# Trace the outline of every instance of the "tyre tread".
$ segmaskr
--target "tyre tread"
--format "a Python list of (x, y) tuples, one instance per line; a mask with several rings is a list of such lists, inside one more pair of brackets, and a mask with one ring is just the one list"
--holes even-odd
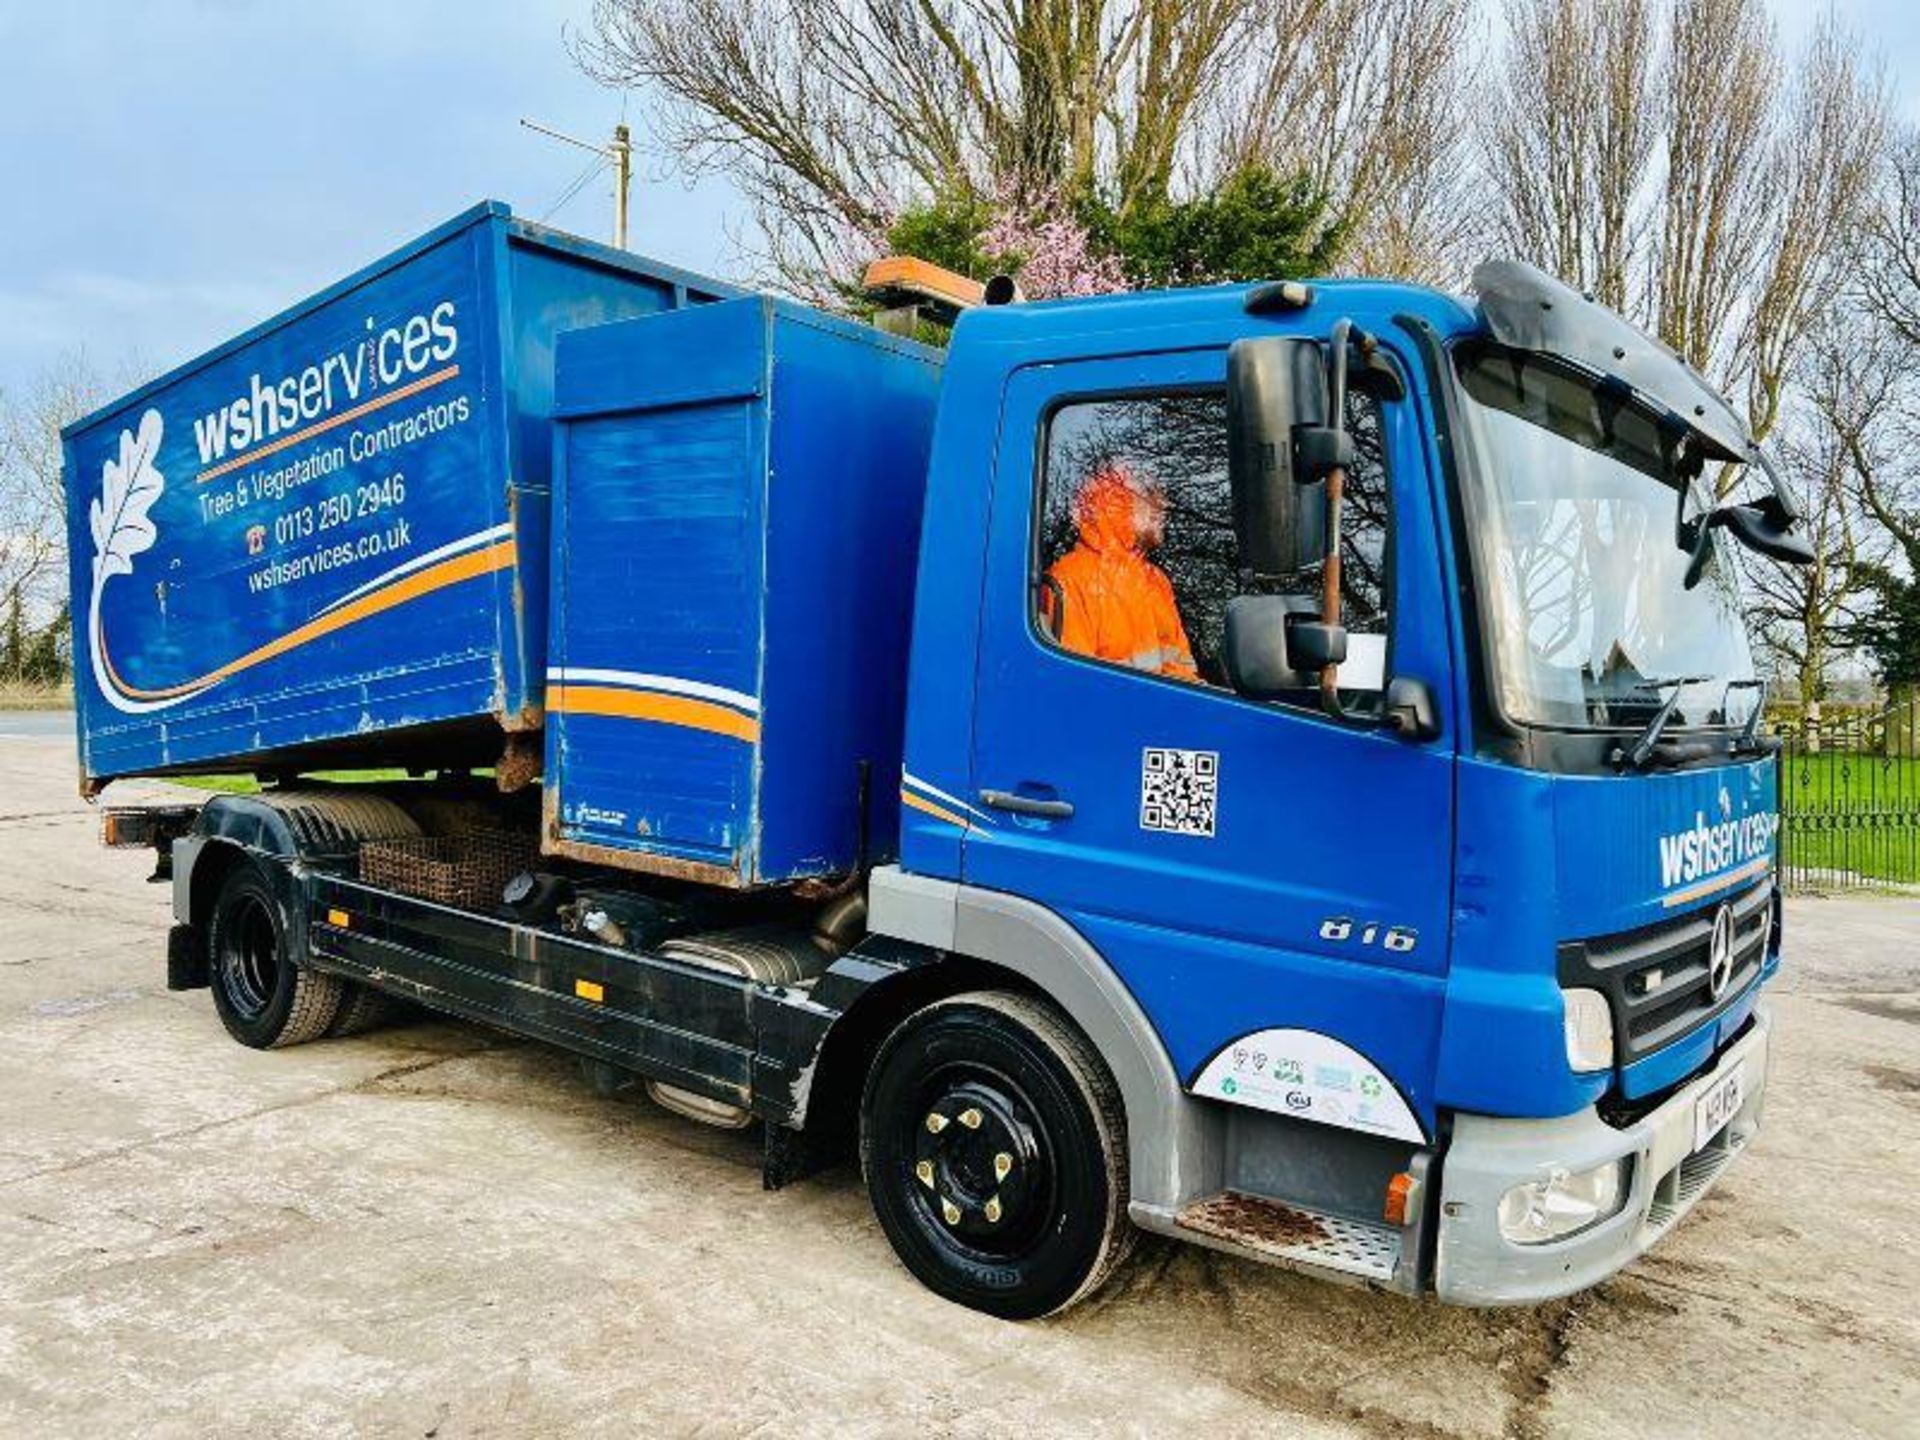
[(361, 1035), (393, 1023), (401, 1013), (401, 1002), (387, 993), (361, 983), (346, 981), (337, 1012), (326, 1033), (337, 1038)]
[(294, 996), (286, 1021), (267, 1048), (282, 1048), (311, 1041), (327, 1034), (341, 1006), (344, 983), (336, 976), (296, 968), (294, 978)]

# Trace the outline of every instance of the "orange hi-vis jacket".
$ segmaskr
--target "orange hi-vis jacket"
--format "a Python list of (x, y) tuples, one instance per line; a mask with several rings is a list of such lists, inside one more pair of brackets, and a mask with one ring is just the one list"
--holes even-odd
[(1137, 494), (1123, 472), (1110, 468), (1091, 475), (1074, 501), (1078, 543), (1046, 572), (1060, 590), (1047, 604), (1061, 604), (1058, 641), (1068, 650), (1132, 668), (1191, 681), (1199, 677), (1168, 577), (1142, 553), (1135, 513)]

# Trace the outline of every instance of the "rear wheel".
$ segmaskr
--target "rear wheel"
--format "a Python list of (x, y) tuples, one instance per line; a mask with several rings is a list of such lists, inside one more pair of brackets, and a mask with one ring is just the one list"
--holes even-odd
[(366, 985), (348, 982), (343, 987), (344, 991), (335, 1015), (326, 1032), (330, 1037), (345, 1037), (359, 1035), (395, 1024), (406, 1017), (406, 1001)]
[(228, 1032), (244, 1045), (264, 1049), (301, 1043), (324, 1034), (339, 1010), (343, 987), (340, 979), (302, 968), (294, 962), (285, 911), (258, 862), (248, 859), (240, 861), (221, 885), (208, 930), (208, 974), (216, 1009)]
[(1004, 1318), (1027, 1319), (1062, 1310), (1096, 1289), (1126, 1255), (1133, 1236), (1125, 1215), (1127, 1185), (1124, 1122), (1116, 1085), (1091, 1045), (1050, 1005), (1022, 995), (998, 991), (965, 994), (933, 1005), (904, 1021), (885, 1042), (869, 1074), (862, 1106), (862, 1168), (878, 1219), (904, 1264), (928, 1287), (951, 1300)]

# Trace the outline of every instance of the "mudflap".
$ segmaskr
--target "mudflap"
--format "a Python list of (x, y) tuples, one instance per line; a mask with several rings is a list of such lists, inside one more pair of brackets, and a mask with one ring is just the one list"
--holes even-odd
[(182, 991), (209, 987), (209, 976), (206, 955), (197, 930), (190, 925), (176, 924), (169, 931), (167, 953), (167, 988), (171, 991)]
[(815, 1133), (768, 1121), (764, 1127), (763, 1190), (774, 1191), (810, 1177), (831, 1166), (841, 1157)]

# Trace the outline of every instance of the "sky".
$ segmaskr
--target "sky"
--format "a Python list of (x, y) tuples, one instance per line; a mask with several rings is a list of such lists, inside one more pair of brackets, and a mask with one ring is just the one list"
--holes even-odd
[[(69, 4), (0, 0), (0, 390), (25, 385), (62, 351), (80, 349), (102, 371), (170, 369), (485, 198), (506, 200), (518, 214), (603, 240), (611, 237), (611, 181), (604, 173), (555, 213), (548, 213), (593, 157), (519, 127), (522, 116), (581, 137), (604, 140), (633, 100), (588, 80), (569, 59), (563, 33), (587, 23), (590, 0), (92, 0)], [(739, 204), (723, 182), (691, 188), (642, 159), (632, 210), (632, 248), (707, 274), (740, 267), (725, 227)]]
[[(484, 197), (507, 201), (518, 214), (605, 239), (611, 222), (610, 183), (602, 176), (552, 211), (590, 157), (518, 126), (523, 116), (584, 137), (605, 137), (624, 112), (638, 121), (642, 99), (598, 87), (570, 61), (564, 35), (587, 24), (591, 0), (93, 0), (72, 4), (0, 0), (0, 391), (24, 387), (65, 352), (79, 351), (106, 373), (155, 373), (187, 359), (307, 295)], [(743, 264), (731, 237), (747, 220), (736, 194), (715, 178), (691, 186), (644, 160), (634, 199), (632, 248), (669, 262), (733, 279)], [(1885, 60), (1906, 114), (1920, 119), (1920, 29), (1901, 13), (1912, 0), (1836, 0), (1841, 14)], [(1825, 4), (1774, 0), (1783, 38), (1795, 44)]]

